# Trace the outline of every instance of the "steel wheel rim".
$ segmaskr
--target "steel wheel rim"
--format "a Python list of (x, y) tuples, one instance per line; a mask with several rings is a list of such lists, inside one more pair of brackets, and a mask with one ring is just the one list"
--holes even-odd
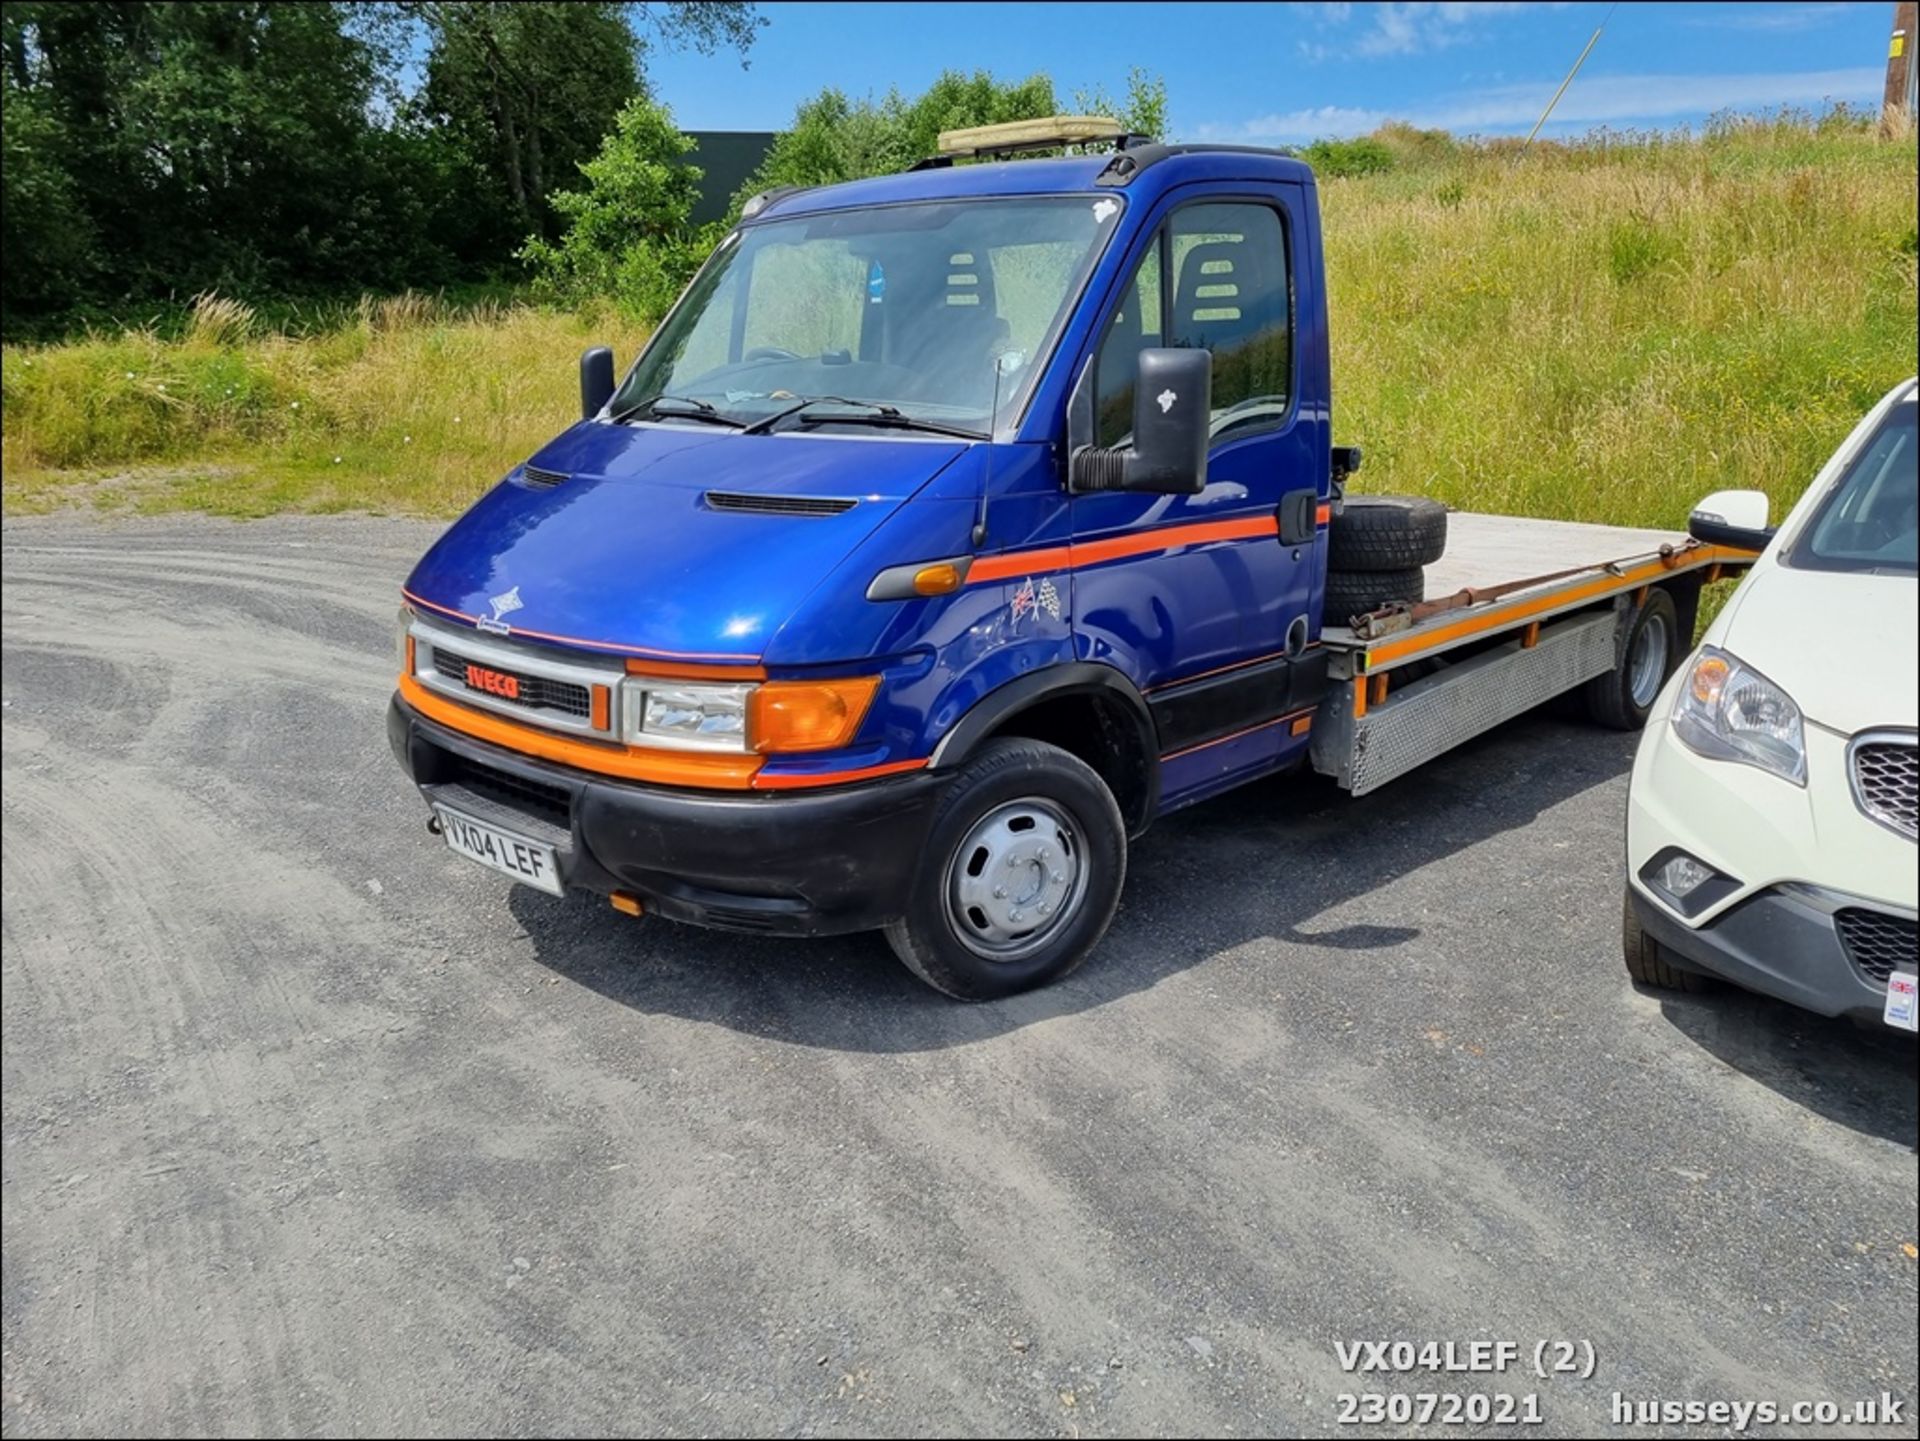
[(1652, 704), (1664, 680), (1668, 649), (1668, 623), (1664, 615), (1649, 615), (1635, 636), (1629, 661), (1629, 690), (1636, 705), (1643, 708)]
[(945, 890), (946, 918), (955, 936), (971, 953), (998, 964), (1020, 961), (1042, 949), (1077, 913), (1085, 896), (1087, 871), (1080, 828), (1067, 811), (1049, 800), (1029, 796), (1000, 805), (978, 820), (956, 848), (947, 867)]

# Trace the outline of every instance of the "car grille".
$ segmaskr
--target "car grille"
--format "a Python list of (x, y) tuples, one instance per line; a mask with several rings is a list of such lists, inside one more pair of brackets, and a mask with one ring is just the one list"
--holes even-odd
[(1913, 971), (1916, 967), (1916, 952), (1920, 945), (1915, 921), (1864, 908), (1848, 907), (1835, 912), (1835, 922), (1849, 959), (1862, 974), (1875, 983), (1885, 983), (1894, 969)]
[[(553, 711), (584, 720), (590, 720), (592, 707), (589, 689), (583, 685), (538, 676), (490, 663), (474, 661), (437, 643), (432, 646), (432, 664), (439, 675), (481, 695), (509, 704), (532, 709)], [(517, 681), (517, 696), (508, 697), (468, 684), (467, 673), (470, 664), (500, 675), (511, 676)]]
[(1914, 740), (1865, 739), (1855, 742), (1851, 754), (1853, 792), (1859, 806), (1867, 815), (1910, 838), (1920, 838), (1920, 769)]

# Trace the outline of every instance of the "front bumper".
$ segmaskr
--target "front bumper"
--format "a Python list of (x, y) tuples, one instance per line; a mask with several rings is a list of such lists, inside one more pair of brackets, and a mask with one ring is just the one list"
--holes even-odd
[(474, 740), (418, 715), (396, 695), (388, 708), (388, 736), (394, 752), (423, 795), (554, 844), (566, 885), (606, 894), (619, 890), (641, 897), (648, 909), (675, 920), (726, 929), (793, 935), (823, 935), (877, 928), (899, 918), (946, 776), (927, 771), (817, 792), (715, 795), (601, 779)]
[(1864, 909), (1856, 898), (1806, 887), (1783, 886), (1756, 893), (1697, 929), (1688, 927), (1663, 904), (1636, 887), (1629, 894), (1641, 926), (1682, 967), (1719, 977), (1742, 987), (1829, 1017), (1846, 1014), (1879, 1019), (1883, 1014), (1888, 984), (1863, 974), (1849, 954), (1835, 921), (1835, 912), (1848, 908)]

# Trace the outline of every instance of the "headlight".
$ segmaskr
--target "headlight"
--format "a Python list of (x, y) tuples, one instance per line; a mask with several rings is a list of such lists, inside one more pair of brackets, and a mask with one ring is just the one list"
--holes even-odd
[(632, 678), (624, 683), (621, 709), (624, 737), (628, 743), (681, 749), (738, 752), (746, 752), (746, 712), (753, 685), (711, 685)]
[(1676, 701), (1672, 716), (1673, 731), (1683, 744), (1702, 756), (1751, 764), (1803, 786), (1807, 783), (1803, 720), (1797, 705), (1785, 691), (1731, 655), (1711, 646), (1702, 648), (1694, 660)]
[(705, 751), (780, 753), (820, 751), (845, 746), (853, 740), (877, 690), (878, 677), (726, 685), (693, 683), (635, 675), (623, 682), (621, 709), (623, 738), (628, 744)]
[(414, 613), (410, 607), (403, 605), (398, 612), (398, 627), (396, 635), (396, 659), (401, 676), (411, 676), (414, 671), (414, 645), (410, 630), (415, 618)]

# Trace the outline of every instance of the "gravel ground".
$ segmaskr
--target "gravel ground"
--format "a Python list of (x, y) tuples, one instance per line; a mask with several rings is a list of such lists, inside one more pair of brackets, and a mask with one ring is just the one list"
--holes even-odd
[[(915, 983), (876, 936), (803, 943), (695, 931), (524, 891), (445, 852), (386, 748), (395, 588), (432, 528), (405, 522), (311, 517), (239, 525), (192, 518), (149, 522), (15, 521), (4, 532), (4, 1427), (6, 1434), (511, 1432), (1241, 1434), (1331, 1431), (1342, 1390), (1539, 1393), (1543, 1435), (1608, 1434), (1611, 1400), (1916, 1398), (1916, 1047), (1735, 993), (1667, 999), (1631, 989), (1618, 961), (1621, 815), (1631, 741), (1543, 715), (1358, 803), (1314, 779), (1261, 783), (1165, 822), (1137, 848), (1121, 914), (1098, 956), (1059, 988), (993, 1006), (957, 1006)], [(1339, 1368), (1338, 1341), (1591, 1340), (1596, 1374), (1354, 1378)]]

